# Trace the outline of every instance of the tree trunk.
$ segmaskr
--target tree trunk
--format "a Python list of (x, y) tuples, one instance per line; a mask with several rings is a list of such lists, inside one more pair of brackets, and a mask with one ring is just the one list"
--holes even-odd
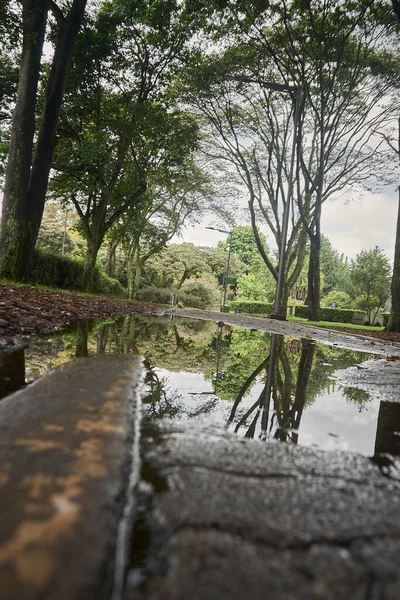
[(21, 274), (24, 273), (26, 256), (24, 251), (28, 234), (28, 195), (35, 123), (36, 102), (42, 51), (44, 40), (49, 0), (26, 0), (23, 4), (23, 46), (20, 67), (18, 91), (13, 117), (4, 191), (2, 214), (0, 272), (2, 277), (17, 279), (21, 279)]
[(88, 341), (89, 323), (88, 319), (84, 319), (79, 321), (78, 322), (76, 338), (76, 346), (75, 357), (88, 357)]
[(42, 218), (49, 176), (55, 143), (55, 138), (68, 66), (74, 45), (84, 13), (87, 0), (74, 0), (66, 20), (61, 16), (61, 28), (46, 89), (45, 102), (34, 157), (32, 158), (37, 90), (48, 9), (50, 5), (50, 0), (25, 0), (23, 9), (24, 37), (17, 101), (14, 112), (3, 205), (0, 275), (22, 281), (29, 276), (33, 254)]
[(84, 269), (82, 280), (82, 289), (87, 292), (91, 292), (93, 285), (93, 279), (97, 256), (101, 243), (91, 238), (87, 240), (87, 248), (85, 260)]
[(30, 274), (32, 256), (36, 243), (43, 214), (48, 183), (51, 166), (56, 140), (56, 132), (63, 98), (68, 66), (71, 58), (73, 47), (77, 37), (84, 14), (87, 0), (74, 0), (66, 20), (62, 27), (56, 47), (46, 88), (45, 101), (32, 167), (29, 188), (28, 202), (29, 218), (28, 236), (26, 240), (25, 255), (25, 276)]
[(308, 278), (308, 293), (307, 297), (308, 313), (308, 319), (311, 321), (320, 321), (320, 233), (319, 222), (317, 222), (316, 230), (314, 234), (310, 239), (310, 252)]
[(111, 277), (113, 277), (115, 272), (115, 264), (116, 250), (118, 246), (119, 245), (112, 240), (109, 241), (109, 242), (107, 254), (107, 259), (105, 267), (105, 273)]
[(22, 388), (25, 384), (25, 353), (24, 348), (10, 353), (4, 353), (0, 354), (0, 399)]
[(387, 331), (396, 332), (400, 332), (400, 185), (398, 191), (399, 195), (397, 223), (395, 245), (395, 250), (393, 272), (391, 287), (391, 311), (389, 320), (386, 329)]

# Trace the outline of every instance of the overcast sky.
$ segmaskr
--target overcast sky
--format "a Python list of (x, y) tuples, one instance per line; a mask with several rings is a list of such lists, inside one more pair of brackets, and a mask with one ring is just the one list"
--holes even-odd
[[(378, 246), (384, 250), (389, 258), (393, 259), (398, 202), (398, 193), (394, 186), (390, 186), (382, 193), (354, 192), (348, 201), (339, 200), (329, 201), (323, 205), (322, 216), (322, 231), (330, 240), (334, 248), (350, 258), (354, 258), (362, 249), (369, 249)], [(206, 226), (211, 225), (225, 229), (230, 229), (222, 222), (216, 222), (213, 217), (206, 217), (200, 225), (186, 229), (181, 238), (174, 238), (174, 242), (192, 242), (196, 245), (216, 246), (219, 240), (226, 240), (226, 235), (206, 229)], [(243, 221), (237, 224), (251, 224)]]

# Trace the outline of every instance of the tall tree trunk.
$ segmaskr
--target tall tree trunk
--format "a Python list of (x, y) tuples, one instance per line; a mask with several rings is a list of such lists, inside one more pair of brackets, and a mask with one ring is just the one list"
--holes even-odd
[(89, 323), (89, 319), (83, 319), (78, 322), (76, 338), (76, 344), (75, 357), (88, 357), (88, 341)]
[(308, 293), (307, 297), (308, 313), (308, 319), (312, 321), (320, 321), (320, 246), (321, 242), (320, 235), (319, 220), (316, 225), (316, 231), (312, 237), (310, 237), (310, 252), (308, 278)]
[(0, 354), (0, 399), (23, 387), (25, 384), (25, 353), (24, 348), (10, 353), (4, 353)]
[(26, 257), (24, 251), (28, 234), (28, 195), (35, 123), (36, 102), (42, 51), (44, 40), (49, 0), (26, 0), (23, 4), (23, 44), (20, 68), (18, 92), (13, 117), (4, 191), (2, 215), (1, 234), (0, 272), (2, 277), (20, 279), (25, 269), (25, 264)]
[(87, 292), (91, 292), (93, 287), (93, 279), (97, 256), (101, 243), (91, 237), (87, 241), (87, 248), (85, 260), (84, 269), (82, 280), (82, 289)]
[(49, 177), (56, 139), (56, 132), (61, 108), (68, 68), (74, 46), (84, 15), (87, 0), (74, 0), (65, 22), (62, 23), (46, 88), (45, 101), (31, 172), (28, 200), (29, 218), (28, 234), (25, 246), (25, 276), (30, 274), (32, 256), (36, 243), (43, 214)]
[(14, 113), (3, 205), (0, 270), (2, 276), (20, 280), (26, 279), (30, 272), (34, 249), (42, 218), (49, 176), (55, 143), (55, 137), (63, 95), (67, 71), (73, 48), (85, 10), (87, 0), (73, 0), (67, 19), (58, 11), (60, 32), (46, 89), (45, 102), (34, 157), (32, 158), (37, 90), (48, 9), (50, 5), (50, 0), (25, 0), (23, 9), (24, 31), (24, 39), (17, 101)]
[(396, 332), (400, 332), (400, 185), (398, 190), (399, 194), (398, 211), (396, 234), (394, 262), (391, 289), (391, 314), (386, 329), (387, 331)]
[(111, 277), (113, 277), (115, 273), (115, 264), (116, 250), (118, 246), (118, 244), (111, 239), (108, 244), (107, 257), (105, 268), (105, 273)]

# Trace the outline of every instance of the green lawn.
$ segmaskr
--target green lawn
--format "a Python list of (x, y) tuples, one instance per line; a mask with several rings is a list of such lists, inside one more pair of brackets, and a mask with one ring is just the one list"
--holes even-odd
[(302, 318), (298, 317), (288, 316), (287, 319), (288, 321), (293, 322), (315, 326), (330, 328), (340, 327), (357, 330), (361, 330), (373, 332), (378, 331), (383, 331), (385, 327), (374, 326), (370, 326), (358, 325), (350, 323), (329, 322), (325, 321), (316, 322), (312, 321), (308, 321), (306, 318)]

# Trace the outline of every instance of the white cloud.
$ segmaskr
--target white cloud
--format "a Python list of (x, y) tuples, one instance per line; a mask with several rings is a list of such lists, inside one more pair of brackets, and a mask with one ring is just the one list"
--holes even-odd
[[(334, 248), (350, 258), (354, 258), (363, 249), (369, 249), (377, 246), (383, 249), (389, 258), (393, 260), (398, 204), (398, 192), (392, 188), (380, 193), (354, 193), (349, 200), (340, 199), (328, 201), (323, 205), (322, 214), (322, 231), (330, 240)], [(225, 223), (217, 223), (211, 215), (205, 218), (200, 224), (184, 231), (182, 236), (173, 238), (174, 243), (191, 242), (197, 245), (216, 246), (219, 240), (226, 240), (226, 235), (205, 228), (209, 225), (226, 229), (230, 229)], [(241, 219), (239, 224), (250, 224)], [(272, 242), (272, 236), (268, 235), (269, 241)]]
[(329, 201), (323, 206), (322, 217), (322, 231), (330, 240), (335, 249), (352, 258), (363, 249), (369, 249), (375, 246), (383, 249), (389, 258), (393, 258), (397, 218), (398, 202), (397, 191), (387, 190), (387, 193), (369, 193), (355, 197), (347, 203), (342, 200)]

